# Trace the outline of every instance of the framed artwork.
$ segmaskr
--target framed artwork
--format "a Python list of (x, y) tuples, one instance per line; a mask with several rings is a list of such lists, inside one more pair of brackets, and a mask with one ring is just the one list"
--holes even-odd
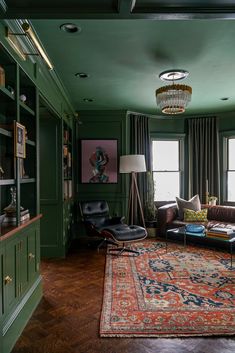
[(87, 183), (104, 184), (117, 183), (117, 139), (82, 139), (81, 142), (81, 183)]
[(26, 153), (25, 138), (25, 126), (24, 126), (19, 123), (15, 121), (14, 124), (14, 153), (15, 157), (24, 158), (26, 157)]

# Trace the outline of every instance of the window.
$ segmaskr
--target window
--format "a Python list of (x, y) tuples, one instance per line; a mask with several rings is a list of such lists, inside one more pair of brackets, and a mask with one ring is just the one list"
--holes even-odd
[(153, 176), (155, 189), (154, 201), (170, 201), (175, 200), (175, 196), (180, 196), (182, 171), (183, 161), (182, 146), (183, 140), (177, 139), (154, 139), (152, 142), (153, 159), (152, 163), (153, 167)]
[(234, 156), (235, 146), (235, 137), (231, 137), (233, 138), (228, 138), (227, 143), (227, 201), (231, 202), (232, 200), (234, 203), (235, 199), (235, 160)]

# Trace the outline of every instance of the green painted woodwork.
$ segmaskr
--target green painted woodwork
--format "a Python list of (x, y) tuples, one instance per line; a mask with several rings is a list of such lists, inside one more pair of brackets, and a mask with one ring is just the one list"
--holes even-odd
[(30, 230), (30, 234), (31, 233), (28, 237), (28, 269), (26, 273), (27, 273), (28, 281), (32, 282), (39, 272), (40, 260), (40, 232), (38, 227), (34, 228)]
[[(3, 280), (4, 284), (3, 293), (3, 310), (4, 316), (8, 315), (17, 301), (18, 291), (17, 287), (18, 283), (17, 278), (17, 247), (18, 239), (19, 238), (15, 237), (9, 241), (5, 246), (5, 250), (3, 264)], [(5, 282), (8, 275), (10, 283)]]
[[(41, 222), (41, 251), (42, 257), (65, 257), (71, 241), (71, 228), (73, 221), (73, 198), (64, 201), (64, 171), (63, 140), (64, 134), (63, 130), (68, 128), (67, 123), (61, 121), (45, 102), (42, 100), (40, 112), (40, 187), (40, 200), (41, 212), (44, 216)], [(69, 142), (71, 151), (73, 141), (72, 136), (72, 129), (71, 132), (71, 138)], [(66, 176), (65, 180), (70, 179), (73, 183), (73, 172), (70, 177)]]
[(40, 120), (40, 167), (40, 200), (41, 212), (44, 216), (41, 223), (41, 251), (42, 257), (59, 256), (64, 256), (63, 246), (62, 211), (62, 170), (62, 156), (61, 152), (62, 148), (62, 134), (61, 130), (62, 128), (60, 120), (54, 116), (49, 118), (45, 114), (45, 118), (41, 113)]
[[(39, 273), (40, 245), (39, 239), (40, 235), (39, 221), (32, 223), (10, 237), (2, 240), (0, 237), (1, 273), (1, 299), (2, 304), (0, 326), (0, 342), (2, 345), (1, 353), (9, 353), (22, 331), (25, 325), (29, 319), (34, 309), (38, 303), (42, 295), (41, 277)], [(12, 280), (7, 281), (8, 277)], [(30, 256), (35, 254), (35, 257)]]
[[(28, 57), (26, 61), (22, 61), (11, 47), (6, 39), (5, 34), (5, 29), (6, 23), (2, 20), (0, 20), (0, 41), (2, 44), (9, 52), (13, 57), (12, 62), (16, 61), (20, 66), (29, 76), (32, 81), (36, 86), (40, 92), (42, 94), (46, 97), (47, 101), (51, 103), (55, 110), (61, 115), (68, 114), (72, 114), (74, 110), (69, 99), (67, 94), (62, 86), (60, 81), (55, 73), (49, 71), (40, 58), (34, 57), (33, 61)], [(19, 24), (12, 20), (8, 22), (12, 27), (14, 32), (18, 33)], [(29, 53), (32, 50), (28, 49)], [(36, 64), (32, 63), (34, 62), (36, 61)]]
[(67, 252), (71, 244), (72, 236), (72, 226), (74, 222), (74, 215), (73, 211), (74, 207), (74, 202), (70, 200), (66, 200), (68, 201), (64, 201), (63, 214), (63, 244), (65, 248), (66, 252)]
[[(128, 123), (125, 111), (88, 111), (86, 112), (82, 111), (79, 115), (82, 122), (82, 125), (77, 128), (76, 143), (77, 145), (75, 159), (78, 161), (75, 178), (78, 197), (77, 202), (82, 200), (103, 199), (108, 201), (110, 208), (111, 214), (115, 215), (126, 215), (126, 206), (128, 194), (127, 175), (120, 175), (118, 172), (118, 182), (115, 184), (81, 184), (80, 180), (81, 170), (80, 140), (83, 138), (88, 139), (118, 139), (118, 148), (117, 163), (119, 167), (119, 156), (126, 153), (129, 142), (128, 135)], [(77, 235), (85, 234), (81, 226)], [(79, 210), (77, 210), (77, 216), (79, 220)]]
[(16, 251), (16, 258), (17, 278), (17, 283), (18, 281), (17, 290), (17, 295), (20, 296), (25, 292), (28, 285), (29, 284), (28, 279), (28, 266), (29, 262), (28, 257), (28, 236), (24, 236), (17, 242)]
[[(72, 112), (71, 105), (65, 93), (59, 84), (45, 68), (33, 64), (30, 59), (23, 63), (9, 46), (5, 39), (4, 24), (0, 22), (0, 40), (13, 56), (8, 55), (2, 45), (0, 52), (0, 63), (6, 67), (6, 83), (14, 87), (15, 95), (13, 99), (5, 88), (0, 88), (0, 124), (8, 124), (16, 120), (26, 126), (27, 131), (25, 171), (29, 178), (20, 179), (20, 160), (16, 161), (16, 168), (4, 168), (9, 175), (7, 180), (0, 180), (0, 213), (9, 202), (9, 187), (15, 184), (17, 188), (17, 212), (19, 217), (19, 205), (29, 209), (31, 217), (39, 213), (39, 158), (44, 152), (46, 158), (52, 147), (50, 137), (46, 150), (41, 152), (39, 142), (39, 108), (39, 93), (46, 96), (46, 101), (51, 105), (58, 116), (59, 132), (54, 144), (55, 152), (60, 145), (57, 162), (60, 167), (60, 179), (62, 170), (62, 140), (61, 117)], [(0, 353), (10, 353), (11, 350), (42, 296), (41, 278), (39, 273), (40, 263), (40, 229), (38, 221), (17, 231), (8, 238), (0, 238), (0, 272), (1, 276), (0, 285), (1, 296), (0, 313)], [(68, 247), (68, 241), (63, 239), (62, 185), (61, 178), (56, 191), (57, 202), (61, 206), (59, 210), (51, 221), (57, 223), (59, 232), (59, 245), (56, 250), (55, 256), (65, 256), (65, 242)], [(0, 159), (2, 163), (8, 144), (8, 140), (13, 147), (13, 136), (12, 132), (0, 130)], [(19, 94), (27, 94), (27, 106), (19, 100)], [(44, 165), (44, 171), (51, 175), (53, 166), (51, 162), (49, 165)], [(57, 182), (59, 177), (57, 171), (54, 181)], [(10, 156), (13, 161), (13, 148)], [(68, 233), (71, 227), (67, 224)], [(47, 186), (47, 180), (45, 180), (45, 189)]]
[(16, 308), (17, 317), (11, 324), (9, 328), (6, 331), (2, 340), (2, 348), (1, 353), (10, 353), (14, 346), (17, 340), (20, 336), (29, 319), (32, 315), (34, 311), (39, 303), (42, 297), (42, 287), (41, 278), (38, 277), (34, 283), (31, 288), (26, 294), (24, 298), (25, 302), (23, 306), (19, 304), (18, 308)]

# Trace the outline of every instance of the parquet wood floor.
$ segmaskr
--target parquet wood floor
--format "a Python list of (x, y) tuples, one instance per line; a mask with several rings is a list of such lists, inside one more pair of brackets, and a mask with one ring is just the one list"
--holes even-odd
[(211, 338), (187, 338), (183, 339), (161, 338), (98, 338), (100, 312), (102, 303), (103, 282), (105, 259), (105, 251), (99, 253), (93, 248), (82, 246), (75, 246), (66, 259), (46, 260), (42, 262), (41, 269), (43, 279), (44, 295), (42, 300), (15, 346), (12, 353), (235, 353), (235, 338), (231, 337)]

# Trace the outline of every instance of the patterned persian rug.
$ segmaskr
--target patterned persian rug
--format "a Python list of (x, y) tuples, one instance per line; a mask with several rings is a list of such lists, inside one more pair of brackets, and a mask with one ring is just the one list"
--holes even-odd
[(165, 242), (147, 241), (137, 243), (132, 247), (140, 250), (140, 255), (136, 257), (107, 255), (106, 264), (103, 305), (101, 314), (100, 337), (170, 337), (224, 335), (235, 335), (235, 267), (230, 268), (230, 255), (225, 252), (194, 246), (187, 245), (185, 249), (181, 244), (170, 243), (166, 254)]

